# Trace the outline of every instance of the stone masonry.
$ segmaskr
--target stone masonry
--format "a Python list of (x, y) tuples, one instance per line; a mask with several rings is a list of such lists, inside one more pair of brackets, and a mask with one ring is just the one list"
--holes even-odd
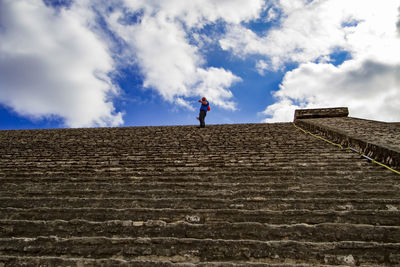
[[(296, 110), (295, 120), (296, 124), (319, 135), (324, 136), (331, 140), (341, 144), (346, 147), (350, 146), (381, 162), (394, 167), (400, 167), (400, 129), (399, 124), (373, 121), (355, 118), (347, 117), (348, 113), (347, 108), (332, 108), (330, 113), (325, 109), (306, 110), (302, 113), (303, 110)], [(325, 117), (312, 116), (313, 113), (318, 114), (322, 113), (328, 115)], [(307, 111), (308, 116), (302, 116)], [(334, 116), (336, 113), (337, 117)]]
[(299, 109), (295, 110), (294, 119), (295, 121), (299, 119), (324, 118), (330, 118), (334, 117), (336, 118), (343, 117), (347, 117), (349, 114), (348, 108), (344, 107), (339, 107), (341, 108), (333, 108), (313, 109)]
[[(292, 123), (211, 125), (202, 130), (191, 126), (103, 128), (0, 131), (0, 266), (289, 266), (400, 266), (400, 176), (349, 151), (340, 149), (295, 128)], [(335, 117), (313, 116), (314, 111), (306, 111), (312, 117), (297, 119), (295, 124), (339, 140), (343, 137), (360, 140), (399, 153), (399, 125), (361, 120), (345, 116)]]

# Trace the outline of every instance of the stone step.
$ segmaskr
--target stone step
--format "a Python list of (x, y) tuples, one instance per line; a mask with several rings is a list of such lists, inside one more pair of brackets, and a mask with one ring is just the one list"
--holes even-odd
[(290, 260), (296, 262), (306, 262), (310, 264), (346, 264), (351, 265), (376, 264), (395, 265), (400, 264), (400, 243), (386, 243), (351, 241), (329, 242), (274, 241), (236, 240), (223, 240), (161, 237), (153, 238), (118, 238), (96, 237), (73, 237), (69, 238), (47, 237), (40, 237), (36, 238), (0, 238), (0, 249), (4, 255), (16, 256), (20, 255), (29, 256), (51, 256), (86, 257), (100, 259), (105, 258), (122, 257), (129, 260), (137, 260), (144, 256), (153, 256), (167, 258), (172, 258), (176, 257), (183, 258), (185, 262), (232, 261), (255, 261), (270, 263), (280, 263)]
[(7, 167), (8, 164), (20, 167), (26, 166), (28, 168), (61, 167), (86, 167), (109, 166), (141, 167), (150, 164), (159, 167), (171, 166), (182, 167), (186, 167), (197, 166), (206, 163), (212, 166), (246, 166), (247, 164), (263, 166), (264, 165), (274, 165), (279, 166), (287, 164), (301, 167), (305, 165), (320, 166), (324, 167), (332, 165), (349, 165), (352, 163), (359, 165), (366, 165), (356, 154), (349, 156), (343, 156), (339, 155), (339, 158), (324, 158), (304, 155), (300, 158), (301, 152), (298, 156), (293, 154), (291, 158), (286, 155), (272, 158), (268, 156), (263, 157), (247, 155), (247, 157), (240, 158), (236, 157), (235, 158), (225, 157), (221, 155), (218, 157), (209, 157), (205, 159), (200, 154), (198, 158), (194, 156), (187, 158), (180, 156), (175, 158), (165, 155), (165, 158), (155, 158), (149, 155), (142, 159), (138, 160), (127, 160), (117, 156), (104, 160), (97, 158), (83, 158), (78, 156), (75, 158), (62, 159), (52, 158), (51, 162), (46, 157), (41, 158), (37, 156), (30, 158), (13, 158), (8, 161), (1, 160), (2, 167)]
[(309, 198), (305, 199), (287, 198), (275, 198), (255, 197), (231, 199), (223, 198), (214, 198), (210, 199), (204, 198), (173, 198), (169, 197), (156, 199), (150, 198), (85, 198), (58, 198), (48, 197), (28, 198), (24, 197), (18, 198), (13, 197), (11, 198), (0, 198), (0, 207), (3, 208), (9, 207), (26, 209), (31, 208), (45, 207), (52, 208), (119, 208), (153, 208), (160, 209), (164, 208), (187, 209), (234, 209), (257, 210), (265, 210), (278, 211), (299, 209), (302, 210), (334, 210), (338, 211), (353, 210), (400, 210), (400, 199), (373, 199), (327, 198)]
[(3, 176), (12, 177), (33, 177), (39, 175), (50, 176), (54, 176), (58, 174), (62, 174), (68, 177), (75, 176), (99, 175), (103, 173), (115, 175), (133, 175), (145, 172), (149, 175), (155, 174), (180, 175), (186, 175), (197, 172), (201, 172), (205, 169), (218, 175), (230, 175), (234, 176), (238, 174), (242, 175), (247, 173), (250, 177), (253, 173), (258, 174), (262, 173), (267, 175), (278, 174), (285, 174), (290, 172), (296, 175), (322, 175), (363, 173), (365, 174), (373, 173), (377, 174), (382, 171), (386, 172), (384, 168), (377, 165), (371, 165), (367, 167), (363, 166), (358, 168), (344, 165), (339, 165), (319, 166), (315, 165), (305, 166), (296, 166), (291, 164), (273, 165), (264, 165), (260, 166), (248, 164), (246, 167), (231, 166), (217, 166), (210, 164), (205, 164), (198, 167), (180, 167), (170, 166), (160, 167), (149, 165), (145, 167), (131, 167), (115, 165), (96, 166), (86, 167), (52, 167), (32, 168), (24, 166), (1, 167), (1, 172)]
[[(0, 255), (0, 264), (5, 267), (24, 266), (72, 266), (76, 267), (87, 266), (104, 266), (149, 267), (157, 266), (164, 267), (248, 267), (246, 266), (263, 267), (314, 267), (315, 265), (304, 263), (267, 263), (266, 259), (262, 262), (239, 261), (235, 262), (189, 262), (185, 261), (186, 256), (172, 256), (168, 257), (154, 256), (141, 256), (140, 259), (134, 260), (116, 259), (109, 258), (103, 259), (83, 258), (73, 257), (75, 258), (48, 256), (35, 257), (19, 256), (4, 256)], [(324, 264), (318, 266), (323, 267), (328, 267), (339, 266), (337, 265), (330, 265)], [(348, 265), (340, 265), (344, 267)]]
[(1, 220), (65, 220), (82, 219), (92, 221), (125, 220), (143, 221), (154, 220), (160, 220), (170, 223), (180, 221), (186, 221), (192, 223), (225, 222), (253, 222), (275, 224), (297, 224), (301, 223), (310, 224), (333, 223), (366, 224), (372, 225), (397, 226), (400, 224), (400, 211), (396, 210), (360, 210), (338, 211), (316, 210), (287, 210), (281, 211), (259, 210), (227, 209), (167, 209), (133, 208), (118, 209), (108, 208), (34, 208), (30, 209), (12, 208), (0, 208)]
[[(290, 177), (293, 179), (306, 179), (310, 180), (315, 179), (320, 180), (324, 178), (329, 179), (330, 177), (337, 176), (337, 178), (331, 178), (341, 182), (345, 179), (355, 179), (359, 177), (364, 180), (363, 174), (362, 170), (358, 171), (335, 170), (327, 171), (301, 171), (289, 168), (283, 168), (278, 171), (263, 171), (245, 170), (236, 172), (219, 170), (220, 171), (211, 170), (204, 166), (204, 170), (184, 172), (180, 173), (177, 171), (172, 172), (148, 170), (136, 171), (126, 170), (107, 169), (87, 171), (82, 172), (71, 169), (62, 171), (25, 171), (0, 174), (0, 180), (5, 179), (27, 179), (59, 178), (63, 178), (67, 179), (81, 177), (106, 178), (113, 177), (113, 179), (132, 177), (137, 177), (148, 178), (164, 176), (166, 180), (172, 177), (176, 177), (170, 179), (180, 179), (179, 176), (185, 177), (202, 172), (212, 173), (216, 176), (210, 177), (210, 174), (204, 176), (204, 180), (213, 178), (213, 181), (223, 181), (237, 179), (241, 182), (243, 178), (251, 179), (259, 177), (271, 177), (275, 176), (279, 179), (289, 179)], [(367, 176), (365, 179), (369, 179), (377, 181), (384, 181), (388, 182), (393, 181), (399, 184), (399, 179), (396, 174), (386, 169), (380, 169), (375, 172), (363, 172)]]
[(200, 175), (196, 173), (178, 175), (169, 173), (158, 174), (136, 173), (132, 175), (111, 176), (98, 176), (94, 175), (90, 176), (73, 176), (69, 177), (55, 176), (47, 176), (7, 177), (0, 178), (1, 184), (5, 184), (10, 183), (14, 184), (27, 183), (111, 183), (109, 184), (117, 183), (185, 183), (229, 183), (233, 184), (238, 183), (261, 183), (288, 184), (292, 183), (297, 184), (333, 184), (339, 185), (368, 183), (383, 184), (391, 184), (394, 186), (400, 186), (400, 177), (391, 172), (378, 175), (368, 173), (350, 174), (337, 176), (327, 175), (319, 175), (315, 173), (309, 173), (302, 176), (293, 172), (275, 173), (258, 173), (252, 172), (251, 176), (247, 174), (233, 173), (216, 173)]
[[(248, 154), (242, 157), (238, 156), (234, 153), (226, 155), (222, 150), (220, 154), (215, 153), (215, 155), (204, 157), (204, 154), (185, 156), (181, 154), (172, 155), (164, 154), (160, 151), (144, 156), (137, 160), (135, 156), (128, 156), (128, 159), (124, 157), (117, 155), (103, 159), (94, 156), (90, 157), (80, 155), (76, 155), (65, 158), (52, 158), (51, 162), (47, 157), (41, 157), (37, 155), (32, 155), (32, 157), (19, 157), (15, 155), (8, 159), (0, 159), (2, 168), (12, 164), (19, 167), (24, 166), (23, 162), (27, 162), (27, 167), (35, 167), (39, 168), (45, 166), (57, 167), (80, 166), (113, 166), (117, 165), (124, 166), (135, 166), (139, 167), (151, 163), (157, 166), (180, 166), (182, 167), (194, 165), (194, 166), (206, 163), (220, 165), (236, 164), (232, 166), (246, 166), (246, 164), (260, 164), (276, 165), (291, 164), (294, 166), (305, 164), (320, 166), (325, 166), (329, 164), (338, 164), (342, 163), (346, 165), (354, 164), (367, 166), (368, 161), (363, 161), (361, 157), (356, 153), (348, 154), (334, 154), (329, 157), (323, 157), (319, 156), (320, 150), (315, 151), (300, 151), (295, 154), (286, 153), (281, 155), (254, 155)], [(157, 159), (153, 155), (158, 155)], [(314, 155), (310, 153), (319, 153)]]
[[(161, 151), (167, 153), (175, 154), (182, 151), (195, 154), (207, 150), (214, 152), (218, 152), (222, 150), (227, 152), (238, 151), (244, 152), (249, 151), (270, 151), (278, 154), (282, 151), (287, 151), (293, 154), (300, 150), (315, 150), (325, 148), (325, 152), (339, 150), (338, 148), (319, 140), (307, 138), (297, 138), (300, 136), (292, 135), (285, 138), (293, 137), (293, 140), (281, 139), (273, 140), (269, 139), (256, 139), (250, 136), (247, 138), (232, 140), (230, 143), (223, 140), (214, 140), (196, 141), (184, 139), (176, 140), (164, 140), (159, 142), (150, 140), (141, 145), (131, 142), (121, 145), (121, 140), (115, 140), (115, 142), (109, 142), (106, 144), (93, 144), (89, 145), (83, 142), (76, 142), (71, 145), (47, 147), (34, 142), (24, 143), (8, 143), (9, 146), (2, 146), (6, 153), (4, 159), (11, 153), (17, 152), (21, 156), (30, 156), (35, 152), (39, 152), (38, 155), (53, 155), (59, 157), (74, 155), (82, 155), (91, 156), (96, 153), (100, 156), (107, 156), (110, 152), (115, 153), (119, 151), (124, 152), (121, 154), (130, 154), (128, 153), (142, 154), (148, 152), (154, 152)], [(57, 144), (62, 144), (62, 139), (60, 142), (54, 141)], [(107, 139), (107, 137), (99, 137), (103, 139)], [(85, 146), (84, 150), (79, 146)], [(94, 136), (91, 141), (95, 141)], [(292, 150), (289, 148), (297, 148)], [(21, 151), (14, 151), (18, 149)]]
[[(193, 152), (189, 151), (183, 151), (176, 152), (173, 147), (173, 152), (160, 149), (154, 151), (150, 148), (143, 148), (142, 153), (131, 149), (127, 154), (120, 151), (112, 152), (108, 151), (102, 152), (96, 151), (95, 146), (93, 153), (71, 154), (73, 150), (69, 151), (67, 155), (56, 155), (53, 150), (43, 154), (39, 151), (34, 151), (30, 154), (22, 155), (18, 152), (12, 153), (3, 150), (6, 155), (3, 154), (0, 159), (0, 163), (4, 166), (13, 163), (21, 167), (25, 161), (31, 167), (49, 166), (67, 166), (72, 165), (76, 166), (95, 165), (118, 165), (116, 164), (139, 166), (144, 163), (164, 164), (185, 166), (186, 163), (216, 163), (220, 164), (227, 163), (235, 163), (240, 166), (241, 164), (262, 162), (263, 163), (276, 164), (291, 163), (295, 165), (302, 163), (309, 163), (325, 165), (329, 162), (333, 164), (340, 162), (347, 164), (351, 162), (364, 164), (359, 155), (353, 152), (341, 150), (337, 148), (330, 150), (327, 147), (315, 149), (309, 148), (302, 149), (298, 147), (289, 147), (285, 146), (280, 148), (260, 150), (238, 148), (238, 149), (227, 151), (225, 147), (221, 147), (219, 151), (209, 151), (211, 150)], [(203, 154), (207, 151), (206, 158)]]
[[(309, 148), (289, 147), (285, 147), (251, 150), (247, 149), (225, 150), (225, 147), (221, 147), (219, 151), (214, 150), (194, 151), (176, 151), (172, 148), (173, 152), (160, 149), (152, 151), (152, 148), (143, 148), (142, 152), (132, 149), (127, 153), (122, 153), (106, 151), (103, 152), (97, 151), (95, 147), (93, 153), (72, 153), (73, 149), (66, 155), (57, 155), (55, 150), (49, 155), (50, 151), (43, 154), (39, 151), (24, 155), (17, 151), (14, 154), (5, 150), (0, 159), (2, 166), (14, 162), (20, 166), (25, 161), (33, 166), (66, 164), (65, 165), (116, 164), (126, 164), (139, 165), (144, 162), (148, 163), (151, 161), (156, 164), (177, 164), (182, 166), (186, 163), (202, 163), (206, 162), (227, 163), (246, 163), (260, 161), (266, 163), (281, 163), (285, 162), (300, 163), (306, 163), (311, 162), (318, 164), (318, 158), (322, 164), (331, 161), (330, 163), (356, 161), (360, 159), (359, 155), (353, 152), (341, 150), (337, 148), (330, 150), (325, 148), (319, 148), (315, 149)], [(204, 154), (205, 152), (209, 152), (205, 158)]]
[(169, 197), (176, 198), (190, 197), (205, 198), (225, 198), (229, 199), (242, 198), (275, 198), (279, 197), (286, 198), (294, 198), (298, 199), (305, 198), (352, 198), (356, 199), (381, 198), (387, 198), (400, 199), (400, 195), (397, 190), (365, 190), (361, 191), (353, 190), (311, 190), (313, 191), (287, 190), (229, 190), (231, 189), (221, 190), (167, 189), (135, 190), (114, 190), (111, 188), (108, 190), (57, 190), (48, 191), (36, 190), (22, 190), (8, 191), (0, 190), (0, 195), (4, 197), (67, 197), (86, 197), (97, 198), (101, 197), (110, 198), (127, 198), (131, 197), (144, 198), (165, 198)]
[[(150, 141), (140, 146), (134, 143), (128, 143), (121, 146), (120, 141), (104, 145), (100, 144), (87, 144), (83, 142), (64, 147), (58, 146), (48, 147), (32, 142), (24, 144), (11, 143), (5, 140), (0, 147), (5, 152), (0, 159), (3, 160), (10, 160), (10, 156), (15, 155), (19, 157), (32, 158), (36, 155), (42, 157), (61, 159), (70, 158), (74, 156), (81, 156), (84, 158), (96, 157), (100, 159), (116, 156), (126, 159), (132, 160), (137, 159), (146, 155), (151, 155), (155, 158), (160, 158), (160, 155), (168, 154), (172, 156), (179, 156), (190, 157), (193, 155), (200, 155), (205, 151), (209, 151), (211, 156), (223, 152), (221, 155), (224, 156), (234, 153), (239, 157), (245, 155), (255, 156), (260, 155), (279, 156), (285, 153), (289, 155), (297, 155), (303, 152), (312, 155), (310, 152), (321, 151), (321, 157), (329, 157), (333, 154), (345, 154), (352, 155), (351, 151), (341, 149), (316, 139), (302, 138), (298, 138), (299, 136), (293, 135), (291, 141), (265, 139), (253, 140), (254, 136), (247, 139), (235, 140), (231, 138), (232, 142), (227, 143), (222, 140), (201, 141), (190, 144), (191, 141), (181, 139), (176, 141), (183, 143), (179, 145), (174, 145), (172, 140), (165, 140), (163, 144)], [(60, 144), (60, 140), (53, 141), (55, 145)], [(85, 146), (84, 151), (78, 146)], [(138, 158), (128, 158), (134, 156)], [(92, 141), (96, 141), (93, 137)], [(161, 152), (158, 154), (153, 152)]]
[[(188, 176), (202, 172), (206, 178), (211, 172), (215, 176), (220, 176), (241, 177), (245, 176), (250, 177), (254, 176), (299, 177), (307, 177), (340, 176), (345, 178), (360, 177), (366, 176), (369, 177), (373, 176), (378, 177), (391, 177), (398, 180), (395, 174), (378, 165), (369, 164), (368, 167), (352, 168), (343, 168), (343, 165), (339, 168), (323, 169), (317, 169), (309, 167), (301, 169), (293, 167), (289, 165), (279, 167), (273, 166), (260, 168), (248, 167), (215, 168), (211, 168), (206, 165), (200, 167), (184, 168), (169, 168), (157, 169), (150, 166), (140, 169), (114, 167), (110, 167), (98, 169), (94, 168), (88, 169), (82, 171), (72, 167), (63, 170), (50, 168), (37, 170), (19, 169), (12, 167), (8, 169), (4, 168), (0, 168), (0, 177), (17, 178), (32, 178), (39, 177), (43, 178), (47, 177), (98, 177), (111, 176), (115, 177), (122, 176)], [(210, 173), (208, 175), (204, 172)]]
[(8, 183), (4, 182), (0, 184), (0, 191), (13, 191), (11, 192), (40, 190), (41, 191), (68, 190), (74, 189), (79, 190), (152, 190), (168, 188), (185, 189), (195, 188), (198, 190), (219, 190), (228, 189), (233, 190), (244, 189), (248, 190), (252, 189), (277, 190), (325, 190), (329, 189), (342, 190), (355, 190), (359, 191), (372, 190), (387, 190), (400, 189), (400, 184), (396, 185), (392, 183), (383, 182), (379, 183), (365, 183), (361, 181), (357, 183), (338, 184), (336, 183), (310, 183), (306, 181), (301, 182), (285, 182), (277, 183), (277, 181), (252, 183), (246, 182), (241, 183), (201, 182), (152, 182), (142, 181), (126, 183), (120, 182), (121, 183), (114, 182), (110, 183), (102, 182), (74, 182), (69, 182), (34, 183), (29, 182), (21, 183)]
[(0, 220), (0, 237), (13, 237), (30, 238), (40, 236), (56, 236), (62, 238), (67, 238), (72, 236), (76, 236), (94, 237), (98, 236), (123, 238), (126, 237), (170, 237), (181, 238), (243, 240), (278, 241), (281, 240), (292, 240), (308, 242), (323, 242), (354, 241), (390, 243), (397, 243), (400, 239), (400, 226), (377, 226), (361, 224), (326, 223), (313, 225), (305, 224), (279, 225), (245, 222), (240, 223), (218, 222), (213, 222), (201, 224), (195, 224), (182, 221), (170, 223), (160, 220), (136, 221), (127, 220), (123, 221), (116, 220), (100, 222), (81, 220), (62, 221), (64, 220), (45, 221), (23, 220)]
[(249, 178), (253, 182), (258, 182), (273, 181), (278, 183), (294, 181), (297, 182), (303, 181), (318, 182), (350, 183), (361, 182), (385, 182), (389, 183), (393, 182), (400, 183), (399, 176), (390, 171), (388, 172), (343, 172), (342, 170), (339, 176), (338, 173), (313, 171), (303, 172), (298, 173), (291, 170), (269, 171), (269, 172), (253, 170), (250, 174), (232, 170), (228, 172), (217, 171), (219, 172), (208, 173), (209, 168), (205, 167), (198, 171), (189, 173), (188, 172), (179, 174), (175, 173), (167, 172), (160, 173), (156, 172), (134, 172), (127, 174), (114, 176), (110, 180), (110, 176), (98, 175), (94, 173), (87, 175), (78, 175), (74, 176), (66, 173), (56, 174), (45, 176), (33, 175), (19, 176), (13, 176), (1, 177), (0, 181), (13, 183), (24, 182), (45, 182), (50, 181), (67, 182), (71, 181), (82, 182), (111, 182), (147, 180), (154, 182), (163, 182), (167, 181), (182, 182), (205, 182), (209, 181), (218, 182), (249, 182)]

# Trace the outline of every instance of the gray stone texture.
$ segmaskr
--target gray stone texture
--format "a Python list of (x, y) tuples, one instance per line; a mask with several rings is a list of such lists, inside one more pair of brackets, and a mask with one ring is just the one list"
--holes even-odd
[(353, 147), (359, 151), (376, 160), (394, 167), (400, 167), (400, 126), (395, 123), (390, 123), (347, 117), (339, 117), (335, 118), (299, 119), (295, 121), (296, 125), (301, 126), (306, 129), (339, 143), (346, 147), (349, 146)]
[[(387, 169), (371, 163), (351, 151), (343, 150), (302, 132), (289, 123), (264, 124), (211, 125), (202, 130), (192, 126), (105, 128), (0, 131), (0, 267), (5, 266), (273, 266), (277, 267), (344, 266), (400, 266), (400, 177)], [(399, 146), (392, 125), (380, 124), (345, 117), (339, 118), (299, 119), (301, 123), (327, 129), (343, 127), (344, 134), (354, 130), (349, 123), (376, 128), (361, 133), (371, 135), (380, 129), (382, 137), (378, 141), (391, 141), (391, 147)]]
[(346, 117), (350, 114), (347, 107), (339, 107), (337, 108), (330, 108), (310, 109), (299, 109), (295, 110), (294, 120), (301, 119), (321, 118), (336, 117)]

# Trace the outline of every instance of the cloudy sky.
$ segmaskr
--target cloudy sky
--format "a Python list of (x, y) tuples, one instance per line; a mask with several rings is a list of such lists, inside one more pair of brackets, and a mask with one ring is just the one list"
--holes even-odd
[(200, 97), (205, 96), (210, 100), (211, 109), (205, 121), (212, 124), (292, 121), (295, 108), (349, 106), (350, 116), (385, 121), (400, 121), (400, 2), (396, 0), (133, 0), (0, 0), (0, 129), (119, 126), (166, 125), (196, 124)]

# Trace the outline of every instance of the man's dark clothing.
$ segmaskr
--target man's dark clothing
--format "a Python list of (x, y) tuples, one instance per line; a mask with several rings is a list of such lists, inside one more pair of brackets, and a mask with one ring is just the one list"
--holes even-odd
[(200, 128), (204, 128), (205, 126), (205, 118), (208, 110), (209, 104), (209, 103), (205, 98), (201, 99), (207, 104), (202, 104), (200, 108), (199, 120), (200, 122)]
[(200, 127), (203, 128), (205, 127), (205, 118), (207, 113), (208, 112), (204, 110), (200, 110), (199, 118), (200, 122)]

